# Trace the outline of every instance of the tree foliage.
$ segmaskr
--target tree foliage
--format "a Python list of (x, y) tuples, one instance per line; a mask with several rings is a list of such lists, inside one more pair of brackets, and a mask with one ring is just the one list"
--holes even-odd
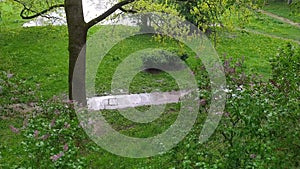
[(226, 26), (230, 25), (230, 18), (237, 16), (244, 21), (247, 17), (253, 13), (253, 11), (263, 4), (262, 0), (253, 1), (251, 0), (236, 1), (230, 0), (219, 0), (215, 1), (201, 0), (190, 0), (186, 1), (178, 0), (172, 0), (168, 3), (173, 5), (177, 11), (189, 21), (194, 24), (198, 26), (203, 31), (207, 30), (212, 29), (217, 26)]

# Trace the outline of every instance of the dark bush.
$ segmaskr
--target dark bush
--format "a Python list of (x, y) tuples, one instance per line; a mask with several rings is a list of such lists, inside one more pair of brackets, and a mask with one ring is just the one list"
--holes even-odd
[(157, 49), (159, 50), (154, 50), (147, 55), (142, 58), (143, 65), (143, 69), (148, 72), (152, 72), (171, 71), (181, 70), (184, 69), (186, 67), (184, 62), (188, 57), (187, 53), (185, 52), (180, 52), (177, 50), (172, 48), (172, 49), (165, 50)]

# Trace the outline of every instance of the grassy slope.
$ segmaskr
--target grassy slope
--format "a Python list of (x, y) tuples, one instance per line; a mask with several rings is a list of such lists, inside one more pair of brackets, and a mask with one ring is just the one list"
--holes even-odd
[[(47, 98), (52, 96), (61, 92), (66, 92), (67, 88), (67, 46), (66, 31), (65, 27), (37, 27), (33, 28), (13, 29), (1, 32), (1, 36), (0, 43), (2, 47), (0, 55), (1, 64), (0, 69), (13, 73), (20, 78), (28, 79), (25, 82), (34, 85), (38, 83), (41, 84), (40, 94)], [(270, 71), (268, 64), (267, 58), (276, 54), (276, 49), (285, 42), (269, 38), (259, 35), (236, 33), (234, 36), (230, 35), (223, 35), (217, 48), (217, 50), (221, 56), (225, 53), (229, 56), (236, 57), (246, 56), (246, 64), (249, 74), (253, 71), (257, 73), (262, 73), (267, 76)], [(146, 165), (150, 162), (152, 166), (159, 165), (170, 160), (168, 155), (162, 157), (158, 156), (150, 159), (125, 159), (111, 154), (102, 150), (98, 152), (91, 152), (88, 157), (92, 162), (92, 166), (98, 166), (117, 167), (121, 164), (125, 166), (129, 165), (133, 167)], [(12, 122), (1, 123), (1, 142), (4, 142), (6, 147), (12, 146), (11, 152), (9, 150), (3, 151), (6, 160), (12, 157), (19, 144), (20, 138), (10, 133), (9, 124), (18, 122), (13, 120)], [(151, 128), (145, 127), (150, 130), (143, 134), (151, 133)], [(144, 37), (146, 42), (151, 37)], [(102, 72), (103, 76), (108, 72)], [(16, 161), (12, 160), (9, 162), (13, 163)], [(149, 41), (146, 44), (150, 46)], [(106, 70), (111, 72), (111, 69)], [(139, 90), (138, 85), (136, 89)], [(101, 160), (96, 160), (100, 158), (101, 156)], [(109, 62), (113, 64), (114, 62)]]
[[(33, 89), (40, 88), (36, 92), (38, 97), (43, 98), (46, 100), (56, 94), (67, 91), (67, 47), (66, 29), (62, 27), (38, 27), (36, 28), (21, 28), (1, 30), (0, 33), (0, 44), (1, 48), (0, 57), (0, 71), (5, 71), (14, 74), (14, 78), (22, 80), (21, 89), (24, 85)], [(17, 127), (22, 127), (22, 120), (18, 118), (10, 118), (4, 120), (0, 118), (0, 150), (2, 158), (0, 158), (0, 168), (12, 167), (22, 162), (22, 160), (26, 160), (27, 154), (20, 149), (22, 138), (20, 135), (16, 135), (10, 131), (9, 126), (13, 125)], [(5, 103), (11, 102), (12, 97), (22, 100), (26, 100), (25, 93), (20, 95), (8, 97), (3, 97)], [(26, 92), (29, 89), (25, 89)]]
[[(21, 26), (24, 22), (15, 11), (20, 11), (20, 6), (10, 6), (10, 4), (3, 8), (0, 3), (1, 10), (0, 33), (0, 70), (14, 74), (13, 78), (22, 83), (19, 89), (31, 87), (33, 90), (39, 88), (36, 92), (38, 97), (43, 98), (46, 100), (56, 94), (60, 94), (67, 91), (67, 67), (68, 63), (67, 56), (67, 36), (65, 27), (47, 27), (25, 28), (21, 28)], [(8, 126), (22, 127), (23, 122), (23, 118), (15, 117), (12, 116), (5, 119), (2, 115), (6, 112), (1, 109), (3, 103), (13, 103), (12, 99), (13, 97), (18, 99), (22, 102), (26, 100), (26, 93), (22, 93), (19, 95), (9, 94), (9, 96), (5, 95), (0, 95), (0, 117), (0, 168), (17, 168), (23, 161), (27, 159), (28, 154), (21, 149), (22, 136), (12, 133)], [(28, 91), (28, 89), (23, 90)]]
[(250, 21), (245, 27), (249, 29), (254, 30), (259, 32), (276, 36), (290, 39), (300, 41), (300, 29), (296, 27), (280, 21), (274, 19), (268, 16), (266, 16), (262, 14), (257, 14), (257, 16), (252, 18)]
[[(46, 99), (54, 95), (67, 91), (67, 36), (65, 27), (47, 27), (25, 28), (17, 28), (20, 24), (20, 22), (13, 22), (5, 26), (1, 24), (0, 39), (1, 50), (0, 55), (0, 71), (9, 71), (19, 78), (23, 79), (30, 85), (41, 84), (41, 89), (38, 94), (41, 95)], [(237, 58), (243, 56), (246, 58), (246, 66), (249, 73), (262, 73), (265, 77), (269, 77), (270, 69), (268, 62), (268, 58), (275, 55), (278, 47), (282, 46), (284, 41), (258, 35), (237, 32), (233, 34), (226, 34), (221, 35), (217, 49), (221, 57), (224, 53), (229, 57)], [(98, 152), (90, 150), (88, 157), (92, 166), (103, 166), (100, 168), (136, 168), (150, 165), (156, 168), (165, 165), (167, 161), (172, 160), (172, 157), (167, 155), (154, 157), (147, 159), (128, 159), (113, 155), (103, 150)], [(15, 125), (20, 128), (21, 120), (17, 118), (13, 119), (1, 120), (0, 127), (1, 131), (0, 138), (0, 164), (6, 164), (6, 166), (12, 166), (26, 159), (26, 154), (19, 150), (20, 143), (22, 139), (20, 136), (12, 134), (9, 129), (9, 125)], [(150, 37), (143, 37), (146, 42), (144, 45), (155, 47), (158, 46), (150, 44)], [(119, 51), (112, 51), (111, 55), (113, 55)], [(123, 53), (130, 52), (127, 48)], [(129, 131), (133, 135), (136, 131)], [(136, 43), (138, 45), (142, 48), (142, 44)], [(111, 119), (120, 118), (112, 116)], [(103, 88), (102, 92), (108, 90)], [(120, 119), (120, 123), (125, 122)], [(111, 71), (109, 68), (105, 71)], [(134, 38), (132, 42), (136, 41)]]
[(217, 50), (220, 56), (226, 55), (226, 57), (240, 58), (244, 56), (245, 60), (246, 71), (250, 74), (256, 73), (263, 76), (264, 79), (268, 79), (270, 77), (271, 69), (268, 59), (276, 55), (277, 49), (281, 46), (287, 42), (277, 39), (275, 39), (261, 35), (250, 34), (248, 33), (234, 32), (236, 33), (224, 34), (221, 38), (219, 43), (217, 46)]
[(2, 63), (0, 66), (0, 70), (8, 71), (26, 80), (26, 83), (30, 83), (34, 86), (40, 83), (40, 89), (38, 92), (47, 99), (52, 96), (66, 91), (67, 87), (67, 69), (68, 63), (67, 40), (66, 27), (37, 27), (33, 28), (25, 28), (11, 29), (7, 31), (0, 31), (1, 37), (0, 41), (1, 49), (0, 58)]
[[(34, 28), (12, 29), (8, 31), (1, 32), (1, 37), (0, 41), (1, 49), (0, 57), (3, 64), (0, 65), (0, 70), (10, 71), (12, 73), (27, 80), (27, 83), (32, 83), (32, 85), (41, 84), (40, 94), (47, 98), (67, 91), (67, 55), (67, 42), (66, 27), (36, 27)], [(258, 35), (237, 32), (233, 34), (224, 33), (220, 38), (217, 47), (217, 51), (221, 57), (225, 54), (229, 57), (237, 58), (245, 56), (246, 60), (247, 71), (250, 73), (255, 72), (268, 77), (270, 70), (268, 63), (268, 58), (272, 56), (276, 55), (276, 50), (285, 43), (284, 41)], [(122, 55), (126, 55), (132, 51), (130, 48), (130, 44), (136, 47), (134, 49), (141, 49), (147, 47), (160, 47), (161, 44), (154, 42), (150, 36), (143, 36), (143, 44), (140, 37), (135, 37), (126, 42), (123, 43)], [(113, 69), (119, 61), (112, 61), (117, 53), (120, 55), (119, 50), (112, 50), (109, 59), (106, 60), (105, 64), (107, 68), (102, 70), (102, 75), (113, 72)], [(171, 42), (165, 46), (169, 46), (176, 45)], [(106, 82), (110, 79), (102, 79), (102, 81)], [(101, 90), (101, 92), (107, 91), (108, 89)]]
[[(0, 42), (1, 46), (0, 61), (1, 59), (0, 70), (9, 71), (20, 78), (24, 78), (29, 85), (41, 84), (40, 94), (47, 98), (59, 93), (67, 91), (67, 44), (66, 31), (65, 27), (34, 27), (36, 28), (13, 29), (7, 31), (1, 32), (1, 37)], [(259, 35), (241, 33), (237, 32), (234, 36), (227, 34), (222, 35), (217, 50), (221, 57), (224, 53), (235, 58), (245, 56), (247, 69), (249, 73), (254, 72), (268, 75), (270, 71), (267, 58), (276, 54), (276, 49), (281, 46), (284, 42), (280, 40), (276, 40)], [(167, 155), (163, 157), (159, 156), (148, 159), (126, 159), (115, 156), (102, 150), (99, 152), (90, 152), (88, 156), (91, 161), (93, 166), (105, 165), (114, 168), (121, 164), (125, 166), (147, 166), (147, 162), (158, 166), (171, 158)], [(11, 121), (1, 122), (1, 142), (5, 143), (3, 154), (6, 158), (1, 159), (0, 164), (15, 155), (13, 152), (18, 148), (21, 137), (13, 135), (9, 129), (9, 124), (21, 124), (16, 120), (11, 119)], [(157, 45), (150, 43), (151, 37), (146, 36), (141, 38), (146, 41), (145, 44), (140, 44), (141, 48), (146, 46), (151, 47), (157, 47)], [(112, 70), (109, 67), (116, 63), (111, 61), (111, 56), (106, 63), (107, 69), (103, 69), (105, 74)], [(155, 130), (155, 126), (151, 127), (148, 126), (146, 131), (139, 134), (148, 134)], [(128, 133), (136, 133), (136, 131), (129, 130)], [(137, 84), (135, 90), (141, 90)], [(12, 146), (11, 152), (6, 146)], [(130, 42), (133, 42), (137, 39), (131, 39)], [(103, 83), (108, 83), (107, 78)], [(113, 53), (119, 51), (111, 51), (113, 56)], [(119, 118), (112, 116), (112, 119)], [(14, 163), (14, 159), (9, 162)], [(123, 123), (125, 121), (119, 120)]]
[(300, 14), (296, 15), (292, 13), (291, 12), (289, 5), (285, 2), (270, 2), (270, 3), (266, 5), (263, 9), (270, 12), (275, 14), (289, 19), (295, 22), (296, 22), (300, 23)]

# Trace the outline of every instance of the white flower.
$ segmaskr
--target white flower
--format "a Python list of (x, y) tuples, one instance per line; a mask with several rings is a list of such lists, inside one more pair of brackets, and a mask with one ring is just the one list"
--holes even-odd
[(226, 89), (223, 90), (227, 93), (233, 92), (232, 91), (232, 90), (226, 88)]
[(239, 91), (243, 91), (243, 85), (241, 85), (237, 87), (238, 92)]

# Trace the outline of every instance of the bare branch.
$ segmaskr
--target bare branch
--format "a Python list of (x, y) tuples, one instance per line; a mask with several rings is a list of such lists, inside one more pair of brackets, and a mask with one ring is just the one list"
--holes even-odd
[[(64, 7), (64, 4), (58, 4), (51, 6), (44, 10), (40, 12), (35, 11), (26, 6), (26, 4), (18, 0), (12, 0), (18, 3), (23, 5), (23, 8), (20, 14), (20, 15), (22, 18), (23, 19), (31, 19), (35, 18), (39, 16), (41, 16), (46, 13), (56, 8), (63, 7)], [(28, 16), (24, 13), (29, 12), (35, 13), (35, 14)]]
[[(63, 7), (64, 7), (64, 4), (56, 4), (58, 5), (54, 5), (50, 7), (49, 8), (44, 10), (40, 12), (36, 12), (31, 10), (26, 7), (24, 7), (20, 14), (20, 15), (22, 18), (23, 19), (30, 19), (35, 18), (39, 16), (41, 16), (46, 13), (56, 8)], [(25, 13), (26, 11), (35, 12), (36, 14), (29, 16), (24, 15), (24, 11)]]
[(127, 13), (137, 13), (137, 11), (133, 10), (129, 10), (125, 9), (122, 7), (119, 8), (122, 12)]
[(117, 10), (130, 3), (134, 2), (136, 0), (126, 0), (122, 1), (116, 4), (109, 9), (101, 15), (95, 18), (86, 24), (87, 28), (89, 28), (93, 26), (101, 21), (105, 19)]

